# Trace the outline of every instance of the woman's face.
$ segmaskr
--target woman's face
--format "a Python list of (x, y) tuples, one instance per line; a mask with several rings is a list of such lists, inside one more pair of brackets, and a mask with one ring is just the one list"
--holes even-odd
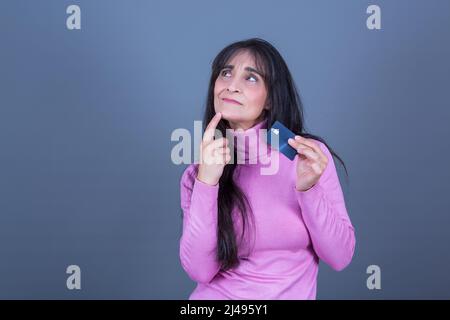
[(231, 128), (236, 129), (241, 128), (245, 130), (251, 127), (262, 119), (267, 95), (266, 87), (260, 71), (256, 69), (253, 56), (248, 51), (241, 51), (234, 56), (229, 62), (220, 72), (215, 82), (214, 93), (214, 100), (215, 112), (221, 112), (223, 119), (228, 120)]

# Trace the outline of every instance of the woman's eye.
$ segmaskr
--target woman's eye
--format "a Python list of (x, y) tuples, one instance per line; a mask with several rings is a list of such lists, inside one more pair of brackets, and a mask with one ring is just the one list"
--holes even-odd
[(247, 79), (250, 79), (251, 82), (255, 82), (258, 81), (256, 77), (252, 75), (249, 75)]
[(222, 72), (222, 76), (227, 76), (228, 73), (229, 75), (229, 70), (225, 70), (223, 71)]

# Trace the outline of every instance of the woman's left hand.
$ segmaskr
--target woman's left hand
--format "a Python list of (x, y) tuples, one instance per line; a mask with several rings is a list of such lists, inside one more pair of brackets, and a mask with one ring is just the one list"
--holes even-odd
[(289, 139), (288, 141), (289, 145), (296, 149), (299, 157), (296, 170), (297, 173), (296, 186), (297, 191), (306, 191), (315, 185), (325, 170), (328, 164), (328, 159), (319, 146), (311, 139), (309, 139), (296, 135), (295, 139)]

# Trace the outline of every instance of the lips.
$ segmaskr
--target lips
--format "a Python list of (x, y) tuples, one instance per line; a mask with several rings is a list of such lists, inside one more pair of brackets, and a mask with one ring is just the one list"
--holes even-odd
[(242, 103), (241, 103), (236, 100), (227, 98), (226, 98), (221, 99), (225, 102), (232, 103), (230, 104), (242, 105)]

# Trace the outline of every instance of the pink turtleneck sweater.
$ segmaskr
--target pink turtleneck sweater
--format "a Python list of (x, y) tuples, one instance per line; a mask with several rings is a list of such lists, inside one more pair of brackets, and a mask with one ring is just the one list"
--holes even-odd
[[(293, 161), (266, 144), (258, 129), (267, 129), (267, 120), (263, 120), (252, 127), (242, 132), (234, 131), (233, 136), (257, 134), (258, 139), (246, 139), (248, 143), (245, 148), (238, 148), (238, 156), (244, 156), (246, 163), (237, 165), (234, 175), (235, 180), (247, 197), (253, 210), (254, 222), (239, 245), (240, 264), (236, 267), (222, 272), (216, 257), (218, 218), (218, 197), (219, 185), (212, 186), (196, 179), (198, 164), (192, 164), (187, 167), (181, 178), (181, 206), (183, 210), (183, 229), (180, 241), (180, 259), (182, 267), (197, 285), (188, 299), (286, 299), (315, 299), (319, 259), (338, 271), (346, 267), (351, 261), (355, 246), (354, 229), (348, 216), (341, 188), (332, 156), (324, 144), (314, 139), (329, 159), (327, 167), (317, 183), (309, 190), (301, 192), (295, 188), (296, 174), (296, 166), (299, 159), (298, 154)], [(268, 159), (275, 161), (273, 157), (278, 157), (278, 169), (275, 174), (266, 175), (261, 173), (262, 167), (269, 167)], [(239, 237), (242, 226), (240, 216), (233, 211), (236, 233)]]

